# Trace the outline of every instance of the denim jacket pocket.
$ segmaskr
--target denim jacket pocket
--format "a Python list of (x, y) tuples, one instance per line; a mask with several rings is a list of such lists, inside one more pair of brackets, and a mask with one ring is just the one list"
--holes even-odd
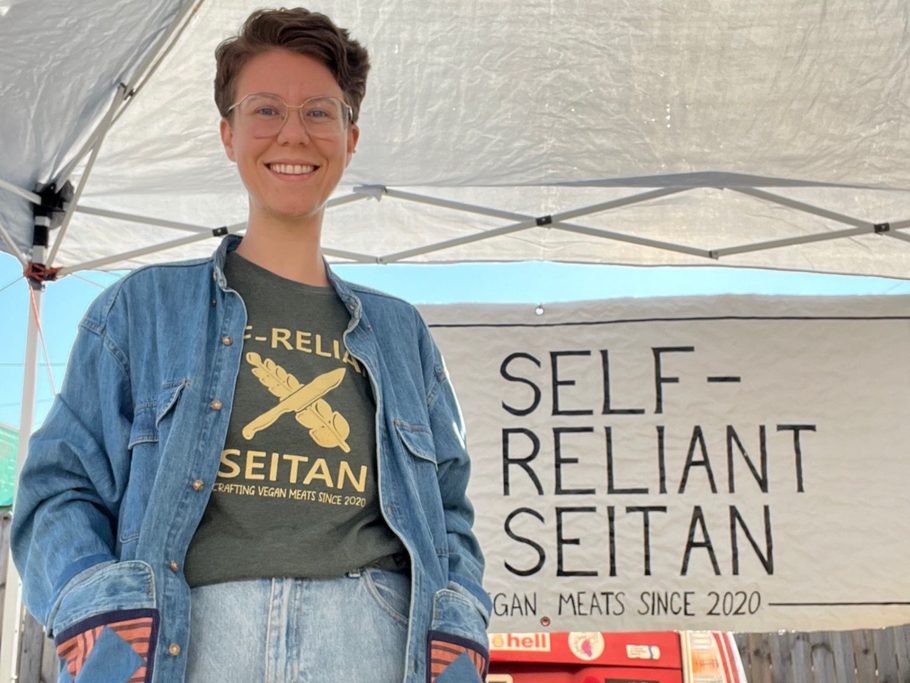
[(143, 561), (112, 562), (99, 568), (92, 568), (75, 577), (67, 587), (55, 615), (53, 627), (56, 650), (62, 662), (61, 680), (78, 680), (87, 683), (133, 683), (150, 681), (159, 619), (155, 596), (155, 583), (152, 568)]
[(407, 467), (413, 476), (413, 491), (418, 500), (415, 505), (420, 511), (418, 523), (425, 525), (428, 535), (432, 539), (436, 555), (447, 561), (448, 551), (442, 496), (439, 483), (439, 469), (433, 434), (428, 426), (395, 418), (393, 422), (400, 444), (399, 448), (403, 447)]
[(133, 422), (130, 432), (128, 448), (132, 451), (137, 446), (143, 443), (157, 443), (159, 439), (159, 428), (163, 420), (174, 408), (188, 380), (182, 379), (164, 383), (158, 395), (140, 403), (136, 406), (133, 418)]
[(489, 652), (487, 647), (486, 618), (473, 599), (457, 586), (450, 583), (448, 588), (437, 591), (434, 596), (431, 626), (427, 639), (427, 683), (479, 683), (486, 679), (489, 662)]
[(174, 410), (188, 380), (176, 380), (164, 383), (157, 396), (141, 403), (136, 406), (131, 427), (128, 446), (131, 457), (129, 481), (122, 501), (118, 522), (118, 541), (122, 544), (128, 544), (138, 539), (147, 503), (159, 464), (159, 442), (163, 423)]
[(393, 422), (397, 433), (408, 451), (418, 459), (432, 464), (435, 470), (438, 467), (432, 433), (428, 427), (418, 424), (411, 423), (396, 418)]

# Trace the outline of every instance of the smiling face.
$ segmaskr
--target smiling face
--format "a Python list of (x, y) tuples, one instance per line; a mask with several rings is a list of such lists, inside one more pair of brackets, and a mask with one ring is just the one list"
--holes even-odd
[[(253, 136), (235, 109), (230, 120), (221, 119), (221, 136), (227, 156), (238, 165), (239, 173), (250, 197), (250, 231), (272, 222), (320, 227), (326, 202), (337, 185), (351, 158), (360, 133), (355, 124), (349, 124), (344, 134), (334, 139), (310, 138), (296, 111), (292, 109), (282, 129), (274, 137), (258, 138)], [(236, 81), (233, 101), (237, 102), (252, 93), (272, 93), (280, 96), (290, 105), (297, 105), (315, 96), (332, 96), (344, 100), (343, 92), (326, 66), (311, 57), (276, 48), (251, 58), (242, 69)]]

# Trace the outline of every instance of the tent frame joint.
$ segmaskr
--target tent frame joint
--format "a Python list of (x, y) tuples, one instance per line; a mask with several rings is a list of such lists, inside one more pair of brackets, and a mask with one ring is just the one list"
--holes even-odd
[(553, 221), (553, 215), (545, 215), (536, 218), (535, 220), (537, 227), (542, 227), (552, 225)]
[(137, 89), (134, 87), (131, 88), (128, 84), (121, 81), (119, 85), (123, 92), (122, 98), (122, 102), (126, 102), (132, 99), (137, 93)]
[(24, 266), (23, 274), (33, 290), (42, 290), (45, 283), (57, 279), (59, 268), (53, 268), (46, 265), (47, 250), (51, 230), (59, 228), (66, 216), (74, 196), (74, 186), (68, 180), (58, 188), (55, 182), (36, 189), (41, 203), (33, 205), (33, 232), (31, 257)]
[(882, 223), (878, 223), (873, 225), (874, 233), (879, 234), (886, 233), (891, 231), (891, 224), (887, 222)]
[(353, 193), (359, 195), (381, 201), (382, 197), (388, 193), (388, 189), (385, 185), (375, 184), (364, 184), (362, 185), (358, 185), (353, 188)]
[[(35, 189), (40, 198), (40, 204), (33, 205), (33, 213), (36, 229), (40, 225), (49, 230), (60, 227), (74, 197), (74, 187), (67, 179), (58, 190), (56, 183), (52, 183)], [(47, 241), (40, 242), (40, 236), (36, 234), (33, 238), (33, 245), (47, 246)]]
[(60, 268), (49, 267), (42, 263), (37, 263), (33, 261), (29, 261), (23, 271), (23, 274), (30, 286), (34, 290), (43, 290), (44, 286), (47, 282), (56, 281)]
[(215, 237), (220, 237), (225, 236), (229, 234), (229, 230), (228, 226), (220, 226), (220, 227), (212, 229), (212, 235)]

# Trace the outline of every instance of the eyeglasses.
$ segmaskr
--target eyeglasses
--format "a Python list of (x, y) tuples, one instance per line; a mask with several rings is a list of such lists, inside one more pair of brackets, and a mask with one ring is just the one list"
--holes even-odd
[(298, 109), (301, 124), (310, 136), (323, 139), (332, 139), (342, 136), (353, 117), (353, 112), (351, 106), (336, 97), (326, 96), (313, 97), (296, 106), (290, 105), (277, 95), (269, 93), (253, 93), (246, 96), (227, 109), (228, 114), (236, 108), (242, 126), (248, 130), (253, 137), (264, 138), (277, 135), (285, 124), (290, 109)]

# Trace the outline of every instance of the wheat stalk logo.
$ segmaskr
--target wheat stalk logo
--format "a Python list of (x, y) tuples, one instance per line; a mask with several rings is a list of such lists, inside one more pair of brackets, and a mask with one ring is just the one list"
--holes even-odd
[(249, 441), (257, 432), (270, 426), (283, 414), (293, 412), (298, 423), (309, 430), (309, 434), (315, 443), (324, 448), (338, 447), (345, 453), (351, 452), (346, 440), (350, 432), (349, 422), (338, 412), (334, 410), (323, 397), (342, 383), (347, 368), (340, 368), (320, 375), (307, 384), (303, 384), (290, 373), (270, 359), (263, 359), (255, 352), (246, 353), (246, 360), (252, 367), (253, 375), (280, 401), (277, 405), (254, 419), (243, 428), (242, 435)]

